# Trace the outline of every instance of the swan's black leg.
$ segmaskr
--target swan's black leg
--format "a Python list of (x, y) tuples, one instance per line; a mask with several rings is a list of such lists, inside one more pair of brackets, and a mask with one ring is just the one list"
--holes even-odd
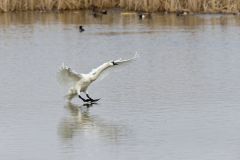
[(78, 95), (80, 99), (84, 102), (88, 102), (92, 100), (89, 99), (85, 99), (82, 97), (80, 96), (82, 95)]
[(100, 98), (98, 99), (92, 99), (87, 93), (86, 95), (89, 99), (91, 102), (96, 102), (100, 100)]

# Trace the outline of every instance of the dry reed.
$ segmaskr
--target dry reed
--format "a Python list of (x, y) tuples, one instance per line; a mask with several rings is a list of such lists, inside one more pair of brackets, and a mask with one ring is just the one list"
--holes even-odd
[(157, 11), (164, 12), (162, 11), (174, 12), (180, 10), (187, 10), (193, 12), (199, 12), (220, 13), (218, 12), (227, 13), (238, 12), (240, 9), (240, 0), (0, 0), (0, 11), (6, 12), (11, 11), (15, 11), (38, 10), (64, 10), (85, 9), (89, 9), (93, 5), (94, 5), (100, 8), (109, 8), (118, 7), (123, 8), (127, 10), (142, 11), (156, 12)]

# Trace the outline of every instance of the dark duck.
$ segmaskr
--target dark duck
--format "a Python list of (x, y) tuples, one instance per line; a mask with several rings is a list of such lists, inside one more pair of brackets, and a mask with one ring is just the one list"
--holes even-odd
[(151, 18), (151, 13), (147, 12), (140, 12), (142, 13), (138, 13), (139, 20), (140, 19)]
[(79, 27), (79, 32), (81, 32), (85, 31), (85, 30), (81, 24)]
[(93, 5), (94, 6), (91, 6), (93, 16), (96, 17), (102, 16), (103, 15), (107, 15), (107, 10), (97, 8), (97, 7)]

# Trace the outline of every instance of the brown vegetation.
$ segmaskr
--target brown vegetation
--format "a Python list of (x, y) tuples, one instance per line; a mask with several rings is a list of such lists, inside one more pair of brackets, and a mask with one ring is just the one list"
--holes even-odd
[(0, 11), (6, 12), (11, 11), (15, 11), (38, 10), (62, 10), (85, 9), (89, 9), (93, 4), (99, 8), (109, 8), (118, 7), (123, 8), (128, 10), (141, 11), (147, 11), (151, 12), (160, 11), (174, 12), (186, 9), (192, 12), (198, 12), (217, 13), (221, 12), (222, 13), (234, 13), (239, 12), (240, 8), (240, 0), (0, 0)]

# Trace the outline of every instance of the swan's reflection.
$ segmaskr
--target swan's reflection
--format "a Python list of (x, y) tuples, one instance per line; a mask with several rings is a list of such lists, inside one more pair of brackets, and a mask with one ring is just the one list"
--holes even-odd
[(97, 104), (92, 104), (76, 105), (69, 102), (69, 103), (66, 104), (65, 108), (70, 112), (70, 116), (64, 118), (59, 127), (59, 134), (62, 139), (67, 140), (74, 138), (74, 136), (80, 136), (84, 137), (91, 136), (103, 138), (107, 138), (108, 140), (117, 141), (120, 137), (124, 135), (124, 127), (120, 125), (118, 125), (112, 124), (96, 116), (94, 116), (90, 115), (89, 111), (90, 107)]

